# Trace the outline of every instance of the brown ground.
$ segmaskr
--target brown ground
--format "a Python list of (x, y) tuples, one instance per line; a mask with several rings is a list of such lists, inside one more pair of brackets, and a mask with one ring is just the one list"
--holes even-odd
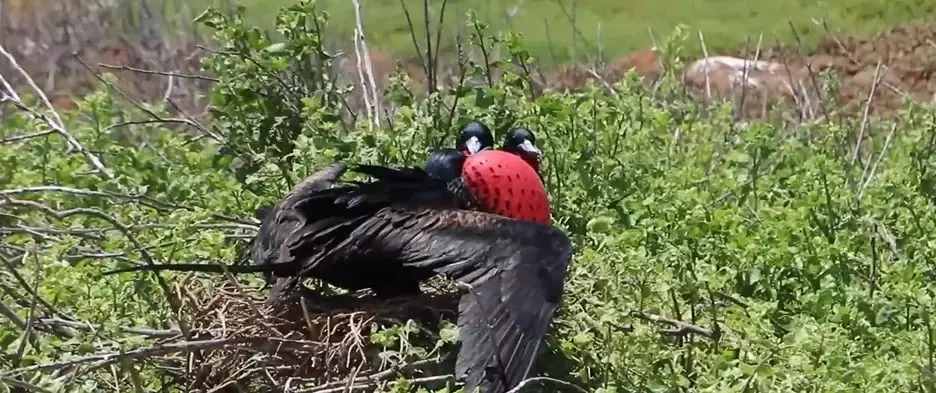
[[(936, 23), (899, 26), (870, 37), (830, 35), (823, 40), (814, 52), (802, 55), (792, 47), (764, 48), (760, 59), (773, 63), (770, 69), (749, 71), (748, 78), (757, 82), (742, 88), (737, 82), (744, 80), (738, 70), (709, 68), (708, 75), (687, 73), (682, 76), (694, 95), (705, 101), (708, 91), (715, 97), (731, 97), (738, 104), (740, 95), (745, 95), (743, 113), (749, 116), (765, 115), (770, 103), (780, 100), (792, 104), (802, 118), (813, 118), (823, 115), (862, 113), (874, 81), (880, 60), (879, 80), (872, 106), (872, 114), (888, 115), (901, 107), (906, 99), (921, 103), (936, 103)], [(118, 34), (112, 33), (120, 28), (103, 21), (114, 20), (113, 9), (96, 6), (98, 2), (64, 3), (56, 7), (28, 7), (23, 0), (0, 0), (8, 2), (0, 20), (0, 43), (15, 56), (60, 108), (73, 107), (72, 98), (88, 92), (98, 83), (78, 59), (98, 70), (99, 62), (147, 69), (197, 74), (202, 53), (193, 42), (169, 38), (152, 29)], [(650, 83), (662, 73), (657, 53), (646, 48), (615, 59), (604, 69), (593, 72), (582, 66), (563, 66), (545, 72), (545, 89), (577, 89), (600, 74), (602, 85), (614, 83), (632, 68)], [(110, 71), (120, 75), (120, 86), (136, 98), (151, 102), (165, 101), (167, 97), (186, 111), (200, 113), (205, 104), (201, 94), (210, 87), (210, 82), (166, 77), (123, 71)], [(393, 56), (375, 51), (372, 55), (378, 85), (382, 85), (395, 67)], [(338, 64), (338, 72), (355, 84), (358, 79), (353, 57)], [(413, 60), (401, 62), (414, 81), (424, 81), (422, 70)], [(837, 91), (823, 88), (825, 72), (831, 72), (840, 87)], [(0, 61), (0, 73), (14, 75), (6, 61)], [(728, 55), (745, 57), (744, 49)]]
[[(201, 52), (194, 43), (163, 35), (154, 28), (130, 29), (118, 25), (123, 18), (118, 9), (107, 5), (108, 1), (58, 2), (43, 0), (0, 0), (0, 44), (10, 52), (45, 92), (57, 107), (68, 109), (75, 107), (73, 98), (88, 93), (99, 84), (82, 62), (98, 72), (106, 71), (98, 64), (107, 64), (181, 73), (198, 73)], [(182, 109), (192, 111), (202, 108), (204, 104), (198, 95), (210, 87), (209, 82), (182, 78), (174, 78), (115, 70), (110, 70), (120, 76), (118, 85), (133, 96), (150, 102), (168, 98)], [(6, 76), (14, 86), (22, 87), (24, 81), (5, 59), (0, 59), (0, 74)], [(49, 4), (36, 6), (44, 1)]]

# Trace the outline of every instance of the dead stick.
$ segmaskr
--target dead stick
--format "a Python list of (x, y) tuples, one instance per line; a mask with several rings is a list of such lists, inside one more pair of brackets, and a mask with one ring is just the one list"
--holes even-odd
[(864, 139), (864, 135), (868, 125), (869, 117), (876, 90), (882, 78), (880, 74), (882, 64), (881, 60), (878, 60), (873, 79), (873, 82), (866, 101), (861, 124), (857, 138), (855, 148), (852, 157), (850, 161), (850, 165), (854, 165), (854, 163), (858, 158), (862, 141)]
[(159, 75), (163, 76), (184, 78), (185, 79), (193, 79), (217, 82), (220, 80), (216, 78), (198, 75), (172, 72), (149, 70), (123, 65), (114, 65), (102, 63), (99, 63), (98, 66), (108, 69), (114, 70), (127, 71), (145, 74)]

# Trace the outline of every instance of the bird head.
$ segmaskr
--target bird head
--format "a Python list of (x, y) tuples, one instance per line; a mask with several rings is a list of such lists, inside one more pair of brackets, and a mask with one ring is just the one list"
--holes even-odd
[(486, 149), (493, 148), (494, 144), (493, 136), (489, 128), (479, 121), (472, 121), (463, 127), (457, 140), (456, 145), (456, 149), (467, 155), (475, 154)]
[(531, 165), (534, 169), (539, 170), (539, 161), (542, 154), (541, 150), (535, 145), (535, 136), (530, 130), (521, 127), (512, 129), (507, 133), (503, 146), (503, 150), (520, 156), (525, 161)]

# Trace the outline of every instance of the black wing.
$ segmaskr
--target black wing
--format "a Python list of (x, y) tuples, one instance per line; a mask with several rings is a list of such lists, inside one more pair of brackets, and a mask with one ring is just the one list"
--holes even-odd
[(401, 267), (418, 272), (428, 269), (435, 273), (447, 274), (468, 289), (460, 300), (458, 321), (462, 345), (456, 363), (456, 374), (465, 380), (467, 393), (480, 386), (483, 392), (502, 392), (516, 385), (528, 375), (562, 294), (567, 267), (571, 259), (572, 249), (569, 239), (559, 230), (550, 226), (508, 219), (497, 215), (461, 210), (420, 210), (385, 208), (358, 225), (348, 238), (335, 248), (335, 259), (327, 258), (315, 267), (321, 272), (342, 271), (357, 271), (351, 266), (367, 262), (374, 252), (382, 258), (399, 261)]
[[(258, 209), (257, 216), (262, 215), (260, 228), (251, 245), (251, 257), (255, 265), (266, 265), (274, 263), (279, 253), (279, 244), (292, 232), (306, 225), (306, 219), (297, 213), (295, 207), (316, 193), (332, 188), (348, 167), (342, 163), (335, 163), (307, 177), (293, 188), (285, 197), (272, 208), (264, 208)], [(268, 272), (263, 272), (268, 284), (273, 276)]]
[(460, 151), (456, 149), (441, 149), (431, 153), (426, 162), (425, 169), (426, 173), (431, 177), (444, 181), (449, 181), (454, 180), (461, 176), (462, 169), (466, 156)]
[[(253, 240), (250, 249), (251, 258), (255, 265), (268, 265), (276, 262), (276, 258), (279, 254), (279, 244), (292, 232), (306, 225), (306, 218), (296, 213), (295, 207), (316, 193), (332, 188), (345, 172), (347, 165), (340, 163), (335, 163), (307, 177), (293, 188), (284, 198), (271, 209), (262, 213), (258, 210), (258, 215), (263, 214), (260, 224), (260, 228)], [(271, 301), (276, 301), (280, 299), (283, 292), (287, 291), (297, 283), (297, 278), (281, 275), (274, 276), (285, 278), (274, 280), (273, 272), (263, 271), (266, 282), (273, 285), (270, 295)]]
[[(311, 276), (348, 289), (372, 288), (389, 293), (440, 273), (455, 279), (467, 290), (460, 300), (458, 321), (462, 344), (456, 363), (456, 374), (467, 383), (467, 392), (481, 386), (484, 392), (501, 392), (516, 385), (528, 375), (563, 291), (565, 274), (572, 252), (570, 241), (562, 232), (553, 227), (475, 211), (446, 207), (457, 203), (440, 191), (437, 183), (418, 170), (394, 170), (378, 167), (362, 167), (361, 171), (386, 180), (318, 190), (290, 203), (281, 203), (275, 220), (262, 235), (270, 236), (259, 244), (277, 245), (275, 255), (265, 255), (271, 263), (261, 266), (177, 265), (142, 266), (126, 270), (159, 270), (255, 272), (268, 271), (279, 277), (286, 277), (294, 283), (297, 277)], [(429, 195), (441, 195), (428, 207), (412, 203)]]

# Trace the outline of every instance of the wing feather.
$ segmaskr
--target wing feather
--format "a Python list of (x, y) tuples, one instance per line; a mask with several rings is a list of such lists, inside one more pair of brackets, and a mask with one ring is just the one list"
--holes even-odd
[(550, 226), (514, 220), (491, 214), (459, 210), (429, 210), (417, 211), (388, 208), (381, 211), (368, 220), (382, 222), (387, 225), (364, 224), (361, 228), (372, 227), (357, 234), (358, 246), (402, 262), (403, 267), (426, 269), (449, 275), (469, 289), (461, 298), (459, 309), (459, 322), (462, 348), (456, 361), (456, 374), (466, 381), (466, 393), (479, 386), (483, 392), (503, 392), (526, 378), (530, 371), (562, 294), (567, 267), (571, 259), (571, 242), (562, 232)]

